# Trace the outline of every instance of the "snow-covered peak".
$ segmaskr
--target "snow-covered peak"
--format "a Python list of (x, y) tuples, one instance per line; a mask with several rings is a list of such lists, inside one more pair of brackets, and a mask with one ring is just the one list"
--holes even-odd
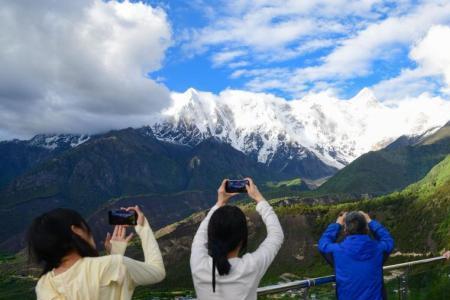
[(358, 101), (373, 102), (378, 103), (378, 101), (373, 91), (369, 88), (365, 87), (355, 96), (349, 101)]
[(172, 105), (166, 110), (162, 112), (162, 116), (168, 118), (173, 118), (176, 122), (180, 121), (185, 122), (195, 122), (204, 129), (208, 126), (209, 118), (214, 117), (216, 105), (216, 100), (213, 94), (207, 93), (201, 93), (201, 95), (196, 90), (192, 88), (181, 94), (177, 93), (172, 93)]
[(349, 100), (343, 100), (326, 93), (308, 95), (302, 99), (288, 101), (270, 94), (233, 90), (226, 90), (217, 95), (190, 89), (183, 93), (173, 93), (171, 106), (162, 113), (160, 118), (152, 127), (156, 137), (174, 142), (194, 145), (207, 137), (215, 136), (231, 144), (236, 148), (248, 154), (256, 155), (259, 161), (267, 163), (281, 147), (287, 147), (310, 151), (328, 165), (341, 168), (359, 156), (371, 150), (376, 150), (403, 135), (415, 135), (420, 134), (431, 128), (444, 125), (450, 118), (450, 102), (433, 98), (429, 99), (407, 100), (389, 104), (378, 101), (371, 89), (365, 88)]
[(58, 148), (73, 148), (78, 146), (90, 139), (90, 135), (77, 135), (67, 134), (49, 135), (41, 134), (37, 135), (27, 142), (30, 145), (46, 148), (50, 150), (54, 150)]

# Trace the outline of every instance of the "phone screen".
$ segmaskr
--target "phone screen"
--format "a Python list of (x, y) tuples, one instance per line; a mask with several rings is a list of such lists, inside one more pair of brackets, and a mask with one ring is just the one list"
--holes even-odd
[(137, 214), (135, 211), (117, 210), (112, 210), (108, 212), (109, 218), (109, 224), (112, 225), (136, 225), (137, 223)]
[(226, 182), (225, 189), (227, 193), (247, 193), (246, 185), (250, 184), (248, 180), (229, 180)]

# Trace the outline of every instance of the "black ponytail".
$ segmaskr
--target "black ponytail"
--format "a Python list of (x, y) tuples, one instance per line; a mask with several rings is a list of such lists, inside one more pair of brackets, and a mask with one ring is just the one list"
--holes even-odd
[(246, 252), (248, 233), (246, 217), (242, 211), (237, 206), (223, 206), (215, 211), (211, 217), (208, 227), (208, 251), (213, 260), (212, 269), (212, 280), (213, 290), (215, 293), (215, 270), (216, 268), (220, 276), (229, 274), (231, 266), (228, 260), (228, 254), (239, 247), (241, 255)]
[(35, 263), (41, 265), (43, 270), (42, 275), (59, 266), (63, 258), (72, 251), (76, 251), (81, 257), (95, 257), (99, 255), (96, 249), (90, 244), (72, 231), (72, 225), (82, 229), (91, 235), (91, 231), (86, 221), (82, 218), (80, 214), (73, 210), (59, 208), (46, 213), (34, 219), (28, 230), (27, 237), (28, 251), (29, 259)]

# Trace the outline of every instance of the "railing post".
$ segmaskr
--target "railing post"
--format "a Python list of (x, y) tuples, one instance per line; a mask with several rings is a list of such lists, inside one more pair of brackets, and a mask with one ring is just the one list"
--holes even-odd
[(304, 295), (303, 299), (305, 300), (309, 300), (309, 288), (311, 287), (307, 287), (303, 289), (304, 293)]
[(398, 285), (399, 299), (402, 300), (407, 300), (408, 298), (409, 287), (408, 285), (409, 275), (411, 268), (411, 266), (408, 266), (408, 267), (403, 274), (398, 277)]

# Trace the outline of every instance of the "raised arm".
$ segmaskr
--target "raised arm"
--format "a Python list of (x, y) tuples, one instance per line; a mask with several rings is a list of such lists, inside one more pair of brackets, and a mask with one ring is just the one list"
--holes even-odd
[(135, 226), (135, 229), (141, 240), (144, 256), (144, 262), (139, 261), (126, 257), (125, 256), (123, 261), (126, 267), (126, 270), (133, 282), (137, 285), (144, 285), (153, 284), (162, 281), (165, 277), (166, 273), (161, 253), (158, 244), (147, 220), (144, 217), (144, 224)]
[(332, 223), (327, 227), (325, 231), (322, 235), (319, 241), (318, 245), (319, 251), (325, 254), (327, 253), (331, 253), (333, 252), (335, 247), (335, 243), (338, 237), (341, 230), (341, 225), (337, 223)]
[[(323, 254), (328, 254), (332, 253), (335, 249), (337, 245), (336, 246), (336, 241), (338, 237), (342, 227), (344, 223), (345, 215), (345, 213), (341, 213), (338, 217), (335, 223), (330, 224), (322, 235), (319, 241), (318, 246), (319, 251)], [(329, 263), (331, 263), (330, 259), (327, 255), (325, 257)]]
[(253, 258), (257, 261), (258, 269), (261, 275), (265, 273), (270, 265), (272, 263), (282, 244), (284, 239), (284, 234), (278, 218), (273, 209), (267, 201), (261, 199), (256, 206), (256, 209), (261, 216), (263, 221), (265, 224), (267, 232), (267, 236), (257, 249), (256, 251), (252, 253)]
[[(131, 279), (134, 285), (144, 285), (153, 284), (162, 281), (165, 277), (165, 269), (161, 253), (159, 247), (149, 224), (143, 213), (138, 206), (132, 207), (126, 209), (129, 210), (134, 210), (138, 215), (137, 225), (135, 227), (136, 232), (140, 238), (144, 255), (144, 262), (132, 259), (128, 257), (123, 257), (121, 270), (119, 272), (118, 280), (127, 274)], [(127, 238), (125, 233), (126, 229), (124, 226), (116, 226), (112, 237), (108, 234), (105, 244), (108, 251), (107, 242), (110, 242), (109, 252), (114, 255), (115, 254), (124, 255), (128, 243), (132, 236), (131, 233)], [(104, 276), (109, 276), (107, 271)]]
[(263, 221), (266, 227), (267, 233), (267, 237), (251, 255), (256, 261), (260, 275), (261, 277), (266, 272), (271, 263), (272, 263), (282, 244), (284, 239), (284, 234), (278, 218), (270, 204), (266, 201), (251, 178), (246, 178), (249, 182), (247, 189), (248, 195), (257, 203), (256, 208), (257, 212), (261, 215)]
[(379, 244), (382, 249), (386, 254), (390, 254), (393, 250), (394, 246), (394, 241), (391, 235), (387, 229), (378, 222), (374, 220), (371, 220), (368, 224), (371, 231), (374, 237), (379, 243)]
[(394, 247), (394, 241), (388, 230), (384, 227), (378, 222), (374, 220), (372, 220), (368, 213), (364, 212), (365, 211), (360, 211), (360, 212), (365, 218), (369, 228), (372, 233), (374, 237), (379, 243), (379, 245), (385, 254), (389, 255), (392, 251)]

